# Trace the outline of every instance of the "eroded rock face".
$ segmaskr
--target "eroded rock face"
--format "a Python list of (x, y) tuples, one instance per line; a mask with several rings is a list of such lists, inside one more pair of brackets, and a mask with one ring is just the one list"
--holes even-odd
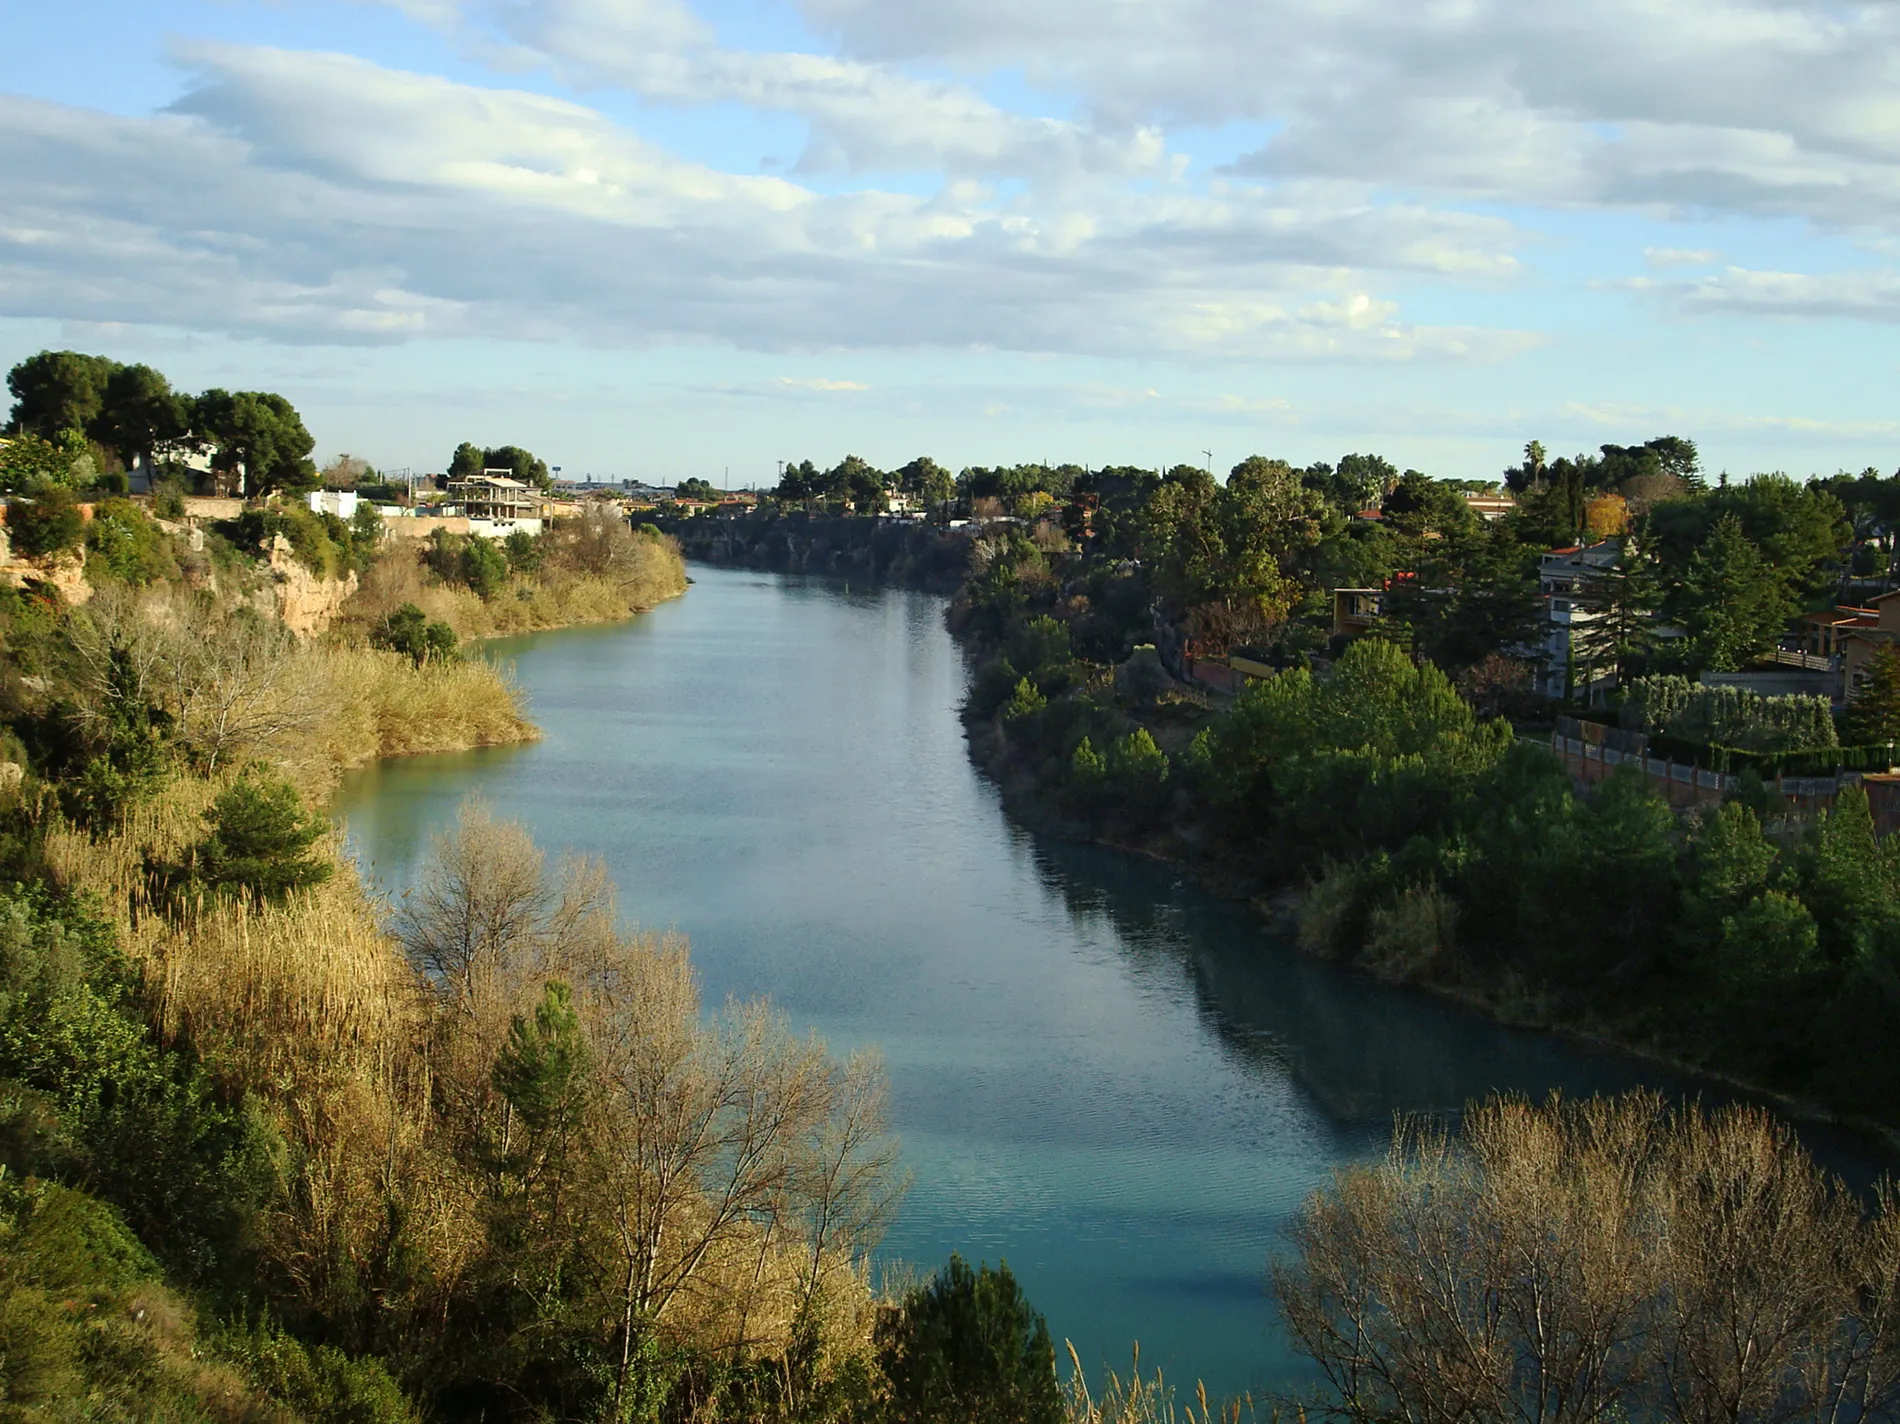
[(0, 581), (13, 588), (24, 588), (30, 581), (52, 586), (68, 606), (84, 605), (95, 591), (85, 577), (85, 552), (82, 548), (41, 556), (13, 555), (0, 534)]
[(349, 597), (358, 590), (358, 578), (353, 572), (341, 580), (326, 579), (313, 573), (297, 560), (288, 539), (280, 534), (273, 536), (266, 552), (279, 616), (287, 628), (301, 637), (315, 636), (327, 630)]

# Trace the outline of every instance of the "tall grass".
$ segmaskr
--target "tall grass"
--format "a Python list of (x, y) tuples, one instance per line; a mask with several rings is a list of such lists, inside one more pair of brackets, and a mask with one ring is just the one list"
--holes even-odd
[[(324, 706), (334, 709), (333, 716), (319, 730), (314, 751), (338, 768), (381, 757), (494, 745), (532, 739), (538, 733), (523, 715), (524, 695), (507, 672), (477, 658), (417, 667), (399, 654), (365, 649), (329, 647), (309, 651)], [(296, 746), (271, 747), (275, 759), (288, 760), (296, 754)]]
[(1297, 1406), (1287, 1415), (1276, 1405), (1265, 1416), (1257, 1412), (1251, 1396), (1211, 1404), (1204, 1385), (1197, 1384), (1190, 1399), (1177, 1401), (1174, 1388), (1166, 1383), (1162, 1370), (1156, 1370), (1151, 1378), (1141, 1373), (1139, 1344), (1135, 1345), (1128, 1378), (1107, 1370), (1099, 1396), (1090, 1390), (1082, 1364), (1072, 1342), (1065, 1341), (1072, 1364), (1065, 1401), (1068, 1424), (1244, 1424), (1306, 1424), (1305, 1411)]
[(329, 845), (332, 879), (277, 906), (257, 907), (238, 899), (206, 898), (166, 916), (150, 903), (144, 882), (149, 863), (174, 859), (205, 831), (203, 813), (219, 787), (210, 781), (182, 777), (111, 829), (93, 835), (56, 820), (45, 835), (45, 862), (58, 884), (95, 896), (117, 919), (121, 942), (142, 974), (155, 1027), (166, 1042), (188, 1043), (214, 1076), (249, 1099), (281, 1139), (280, 1187), (258, 1221), (256, 1244), (267, 1270), (313, 1310), (343, 1315), (391, 1247), (392, 1220), (399, 1214), (411, 1243), (425, 1243), (434, 1279), (452, 1282), (480, 1244), (471, 1200), (432, 1121), (429, 1016), (418, 981), (336, 840)]
[(487, 601), (468, 588), (434, 579), (423, 563), (424, 547), (417, 541), (391, 546), (364, 575), (360, 589), (346, 607), (339, 631), (359, 640), (382, 619), (408, 602), (420, 608), (429, 620), (446, 623), (465, 641), (582, 624), (617, 621), (683, 594), (687, 586), (683, 562), (673, 541), (636, 536), (620, 541), (609, 569), (600, 573), (552, 564), (533, 574), (518, 575)]

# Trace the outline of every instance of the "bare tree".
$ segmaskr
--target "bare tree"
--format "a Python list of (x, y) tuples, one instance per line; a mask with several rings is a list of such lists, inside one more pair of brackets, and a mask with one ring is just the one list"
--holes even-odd
[(551, 983), (570, 1002), (585, 1041), (586, 1117), (576, 1160), (562, 1161), (564, 1209), (617, 1340), (616, 1395), (626, 1395), (642, 1344), (659, 1335), (740, 1352), (764, 1343), (784, 1352), (796, 1328), (823, 1313), (827, 1290), (849, 1278), (862, 1294), (865, 1264), (902, 1190), (886, 1123), (883, 1074), (875, 1058), (861, 1055), (840, 1066), (816, 1037), (801, 1037), (765, 1002), (733, 1003), (707, 1018), (682, 938), (620, 932), (606, 879), (596, 864), (572, 861), (553, 876), (525, 833), (471, 801), (453, 829), (436, 838), (432, 859), (397, 910), (394, 927), (442, 1006), (436, 1051), (439, 1097), (466, 1140), (510, 1142), (507, 1109), (493, 1083), (498, 1056)]
[(1900, 1234), (1886, 1197), (1871, 1217), (1805, 1156), (1786, 1127), (1754, 1108), (1668, 1110), (1654, 1094), (1578, 1105), (1499, 1100), (1470, 1111), (1461, 1142), (1430, 1125), (1404, 1123), (1384, 1164), (1343, 1172), (1309, 1203), (1291, 1232), (1296, 1255), (1274, 1267), (1274, 1288), (1295, 1341), (1325, 1373), (1333, 1416), (1354, 1420), (1558, 1423), (1647, 1419), (1682, 1424), (1776, 1424), (1894, 1417), (1900, 1361), (1895, 1330)]
[(217, 608), (208, 597), (195, 597), (175, 608), (167, 622), (170, 644), (164, 670), (167, 697), (175, 715), (178, 737), (206, 773), (214, 774), (232, 760), (312, 730), (325, 712), (298, 658), (295, 637), (282, 624), (245, 607)]

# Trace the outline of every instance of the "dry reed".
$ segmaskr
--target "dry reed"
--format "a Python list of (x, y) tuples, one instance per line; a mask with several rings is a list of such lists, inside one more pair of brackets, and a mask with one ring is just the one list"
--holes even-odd
[(470, 589), (436, 580), (423, 564), (423, 546), (407, 542), (390, 547), (364, 575), (361, 586), (345, 608), (340, 633), (360, 642), (378, 622), (407, 603), (420, 608), (429, 620), (446, 623), (465, 641), (585, 624), (618, 621), (683, 594), (687, 586), (683, 563), (673, 543), (636, 535), (621, 542), (608, 568), (598, 571), (555, 566), (516, 579), (487, 601)]
[[(1196, 1383), (1193, 1400), (1177, 1403), (1174, 1388), (1166, 1383), (1163, 1372), (1157, 1369), (1151, 1379), (1141, 1372), (1139, 1343), (1133, 1348), (1130, 1374), (1125, 1380), (1112, 1370), (1106, 1371), (1104, 1384), (1099, 1397), (1089, 1390), (1085, 1371), (1072, 1342), (1064, 1340), (1072, 1364), (1065, 1403), (1069, 1424), (1238, 1424), (1262, 1420), (1250, 1395), (1212, 1405), (1203, 1384)], [(1279, 1424), (1283, 1413), (1276, 1405), (1266, 1417), (1267, 1424)], [(1305, 1424), (1305, 1410), (1296, 1408), (1294, 1418)]]

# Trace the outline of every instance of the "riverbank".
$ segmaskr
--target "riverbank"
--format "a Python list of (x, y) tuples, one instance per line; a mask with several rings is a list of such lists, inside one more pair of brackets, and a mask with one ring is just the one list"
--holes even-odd
[(719, 566), (858, 579), (949, 595), (959, 588), (967, 572), (971, 543), (969, 531), (916, 520), (817, 514), (794, 510), (729, 517), (708, 515), (663, 520), (659, 527), (676, 539), (686, 557)]
[[(1262, 860), (1212, 805), (1205, 734), (1220, 716), (1184, 693), (1165, 694), (1146, 709), (1124, 702), (1114, 736), (1146, 733), (1165, 762), (1179, 772), (1172, 786), (1156, 784), (1134, 795), (1104, 796), (1105, 771), (1078, 776), (1079, 756), (1060, 753), (1077, 730), (1057, 731), (1052, 751), (1049, 728), (1033, 726), (1039, 712), (1024, 712), (1020, 697), (997, 701), (1002, 679), (979, 674), (964, 712), (971, 759), (995, 787), (1011, 818), (1038, 836), (1092, 845), (1173, 866), (1206, 892), (1249, 906), (1271, 933), (1314, 956), (1383, 983), (1418, 991), (1504, 1026), (1550, 1034), (1570, 1042), (1611, 1051), (1773, 1106), (1795, 1120), (1845, 1129), (1892, 1148), (1900, 1144), (1892, 1107), (1853, 1105), (1832, 1094), (1790, 1088), (1784, 1077), (1737, 1070), (1713, 1057), (1694, 1008), (1672, 1022), (1642, 1002), (1607, 1011), (1514, 972), (1487, 977), (1482, 962), (1466, 955), (1457, 938), (1456, 914), (1443, 901), (1427, 902), (1411, 922), (1358, 918), (1338, 903), (1340, 879), (1353, 871), (1332, 862), (1315, 877), (1289, 879), (1262, 872)], [(980, 638), (964, 640), (979, 660), (997, 658), (999, 647)], [(1693, 1047), (1684, 1041), (1699, 1030), (1704, 1036)]]
[(338, 631), (347, 638), (364, 639), (390, 614), (407, 605), (419, 609), (428, 622), (447, 625), (460, 641), (481, 641), (539, 631), (622, 621), (684, 594), (688, 584), (679, 542), (650, 526), (637, 533), (618, 519), (598, 514), (567, 522), (532, 540), (508, 541), (486, 548), (451, 538), (389, 546), (365, 571), (360, 588), (344, 607)]

